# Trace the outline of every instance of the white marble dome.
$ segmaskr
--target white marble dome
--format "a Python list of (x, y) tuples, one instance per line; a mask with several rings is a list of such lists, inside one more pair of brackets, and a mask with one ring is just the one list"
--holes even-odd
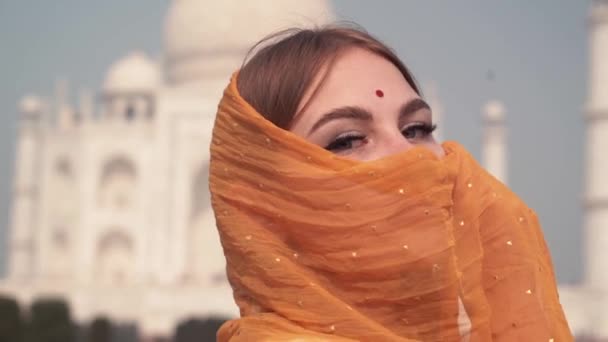
[(148, 93), (157, 89), (161, 82), (160, 70), (157, 64), (141, 51), (134, 51), (111, 65), (106, 75), (103, 87), (104, 93), (109, 94), (132, 93)]
[(249, 1), (234, 0), (216, 1), (190, 0), (173, 0), (165, 21), (164, 36), (164, 59), (166, 76), (169, 83), (175, 84), (186, 83), (198, 79), (210, 77), (224, 77), (238, 67), (248, 49), (255, 43), (269, 34), (286, 28), (308, 26), (327, 23), (333, 18), (330, 3), (326, 0), (271, 0)]

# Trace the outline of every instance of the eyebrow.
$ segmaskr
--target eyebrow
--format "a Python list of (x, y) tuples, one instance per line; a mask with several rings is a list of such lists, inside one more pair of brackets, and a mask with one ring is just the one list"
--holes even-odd
[[(340, 119), (353, 119), (365, 121), (373, 121), (373, 115), (367, 110), (358, 106), (344, 106), (332, 110), (321, 117), (311, 128), (307, 134), (310, 135), (324, 125), (332, 121)], [(399, 112), (399, 121), (421, 109), (426, 109), (431, 110), (429, 105), (423, 100), (419, 98), (416, 98), (403, 105)]]

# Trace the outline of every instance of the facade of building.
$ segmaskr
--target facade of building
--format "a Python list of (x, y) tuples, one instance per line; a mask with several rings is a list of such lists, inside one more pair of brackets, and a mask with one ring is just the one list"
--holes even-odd
[(24, 304), (43, 296), (60, 296), (68, 299), (76, 320), (86, 321), (97, 315), (106, 315), (116, 320), (137, 322), (144, 335), (169, 335), (178, 321), (192, 316), (229, 318), (239, 314), (225, 275), (225, 263), (210, 203), (208, 189), (208, 168), (210, 135), (219, 99), (232, 74), (241, 64), (249, 48), (267, 34), (289, 27), (323, 23), (331, 17), (331, 8), (325, 0), (298, 1), (290, 0), (274, 1), (271, 6), (263, 2), (175, 0), (170, 3), (165, 23), (164, 50), (157, 61), (136, 50), (112, 65), (98, 94), (81, 93), (78, 105), (69, 104), (66, 83), (59, 83), (52, 100), (27, 95), (21, 102), (10, 232), (8, 277), (0, 284), (0, 291), (14, 293)]

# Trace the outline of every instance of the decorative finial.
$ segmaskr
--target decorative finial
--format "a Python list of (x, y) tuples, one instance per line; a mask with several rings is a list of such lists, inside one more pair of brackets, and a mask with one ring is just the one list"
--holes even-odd
[(492, 100), (487, 102), (483, 109), (483, 119), (488, 122), (494, 122), (498, 123), (504, 121), (505, 114), (505, 110), (504, 106), (501, 101), (496, 100)]

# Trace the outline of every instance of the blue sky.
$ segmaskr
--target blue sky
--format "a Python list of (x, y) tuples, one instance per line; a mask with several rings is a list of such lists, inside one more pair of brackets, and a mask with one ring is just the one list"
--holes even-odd
[[(428, 1), (395, 1), (333, 0), (333, 6), (339, 18), (355, 21), (394, 48), (423, 85), (431, 81), (437, 84), (445, 112), (443, 128), (446, 137), (461, 142), (478, 158), (480, 149), (480, 108), (488, 99), (497, 98), (504, 102), (507, 109), (509, 149), (509, 185), (539, 214), (556, 265), (559, 281), (574, 282), (582, 277), (581, 238), (582, 213), (581, 209), (584, 136), (582, 110), (586, 99), (588, 67), (587, 58), (587, 15), (590, 4), (589, 0), (522, 0), (502, 1), (464, 0), (450, 2)], [(51, 95), (55, 78), (69, 79), (73, 95), (81, 86), (97, 91), (109, 65), (132, 50), (141, 49), (154, 56), (162, 55), (162, 26), (169, 0), (145, 0), (89, 2), (70, 0), (45, 1), (23, 0), (2, 0), (0, 4), (0, 72), (0, 251), (0, 275), (4, 269), (17, 118), (16, 104), (21, 96), (28, 93)]]

